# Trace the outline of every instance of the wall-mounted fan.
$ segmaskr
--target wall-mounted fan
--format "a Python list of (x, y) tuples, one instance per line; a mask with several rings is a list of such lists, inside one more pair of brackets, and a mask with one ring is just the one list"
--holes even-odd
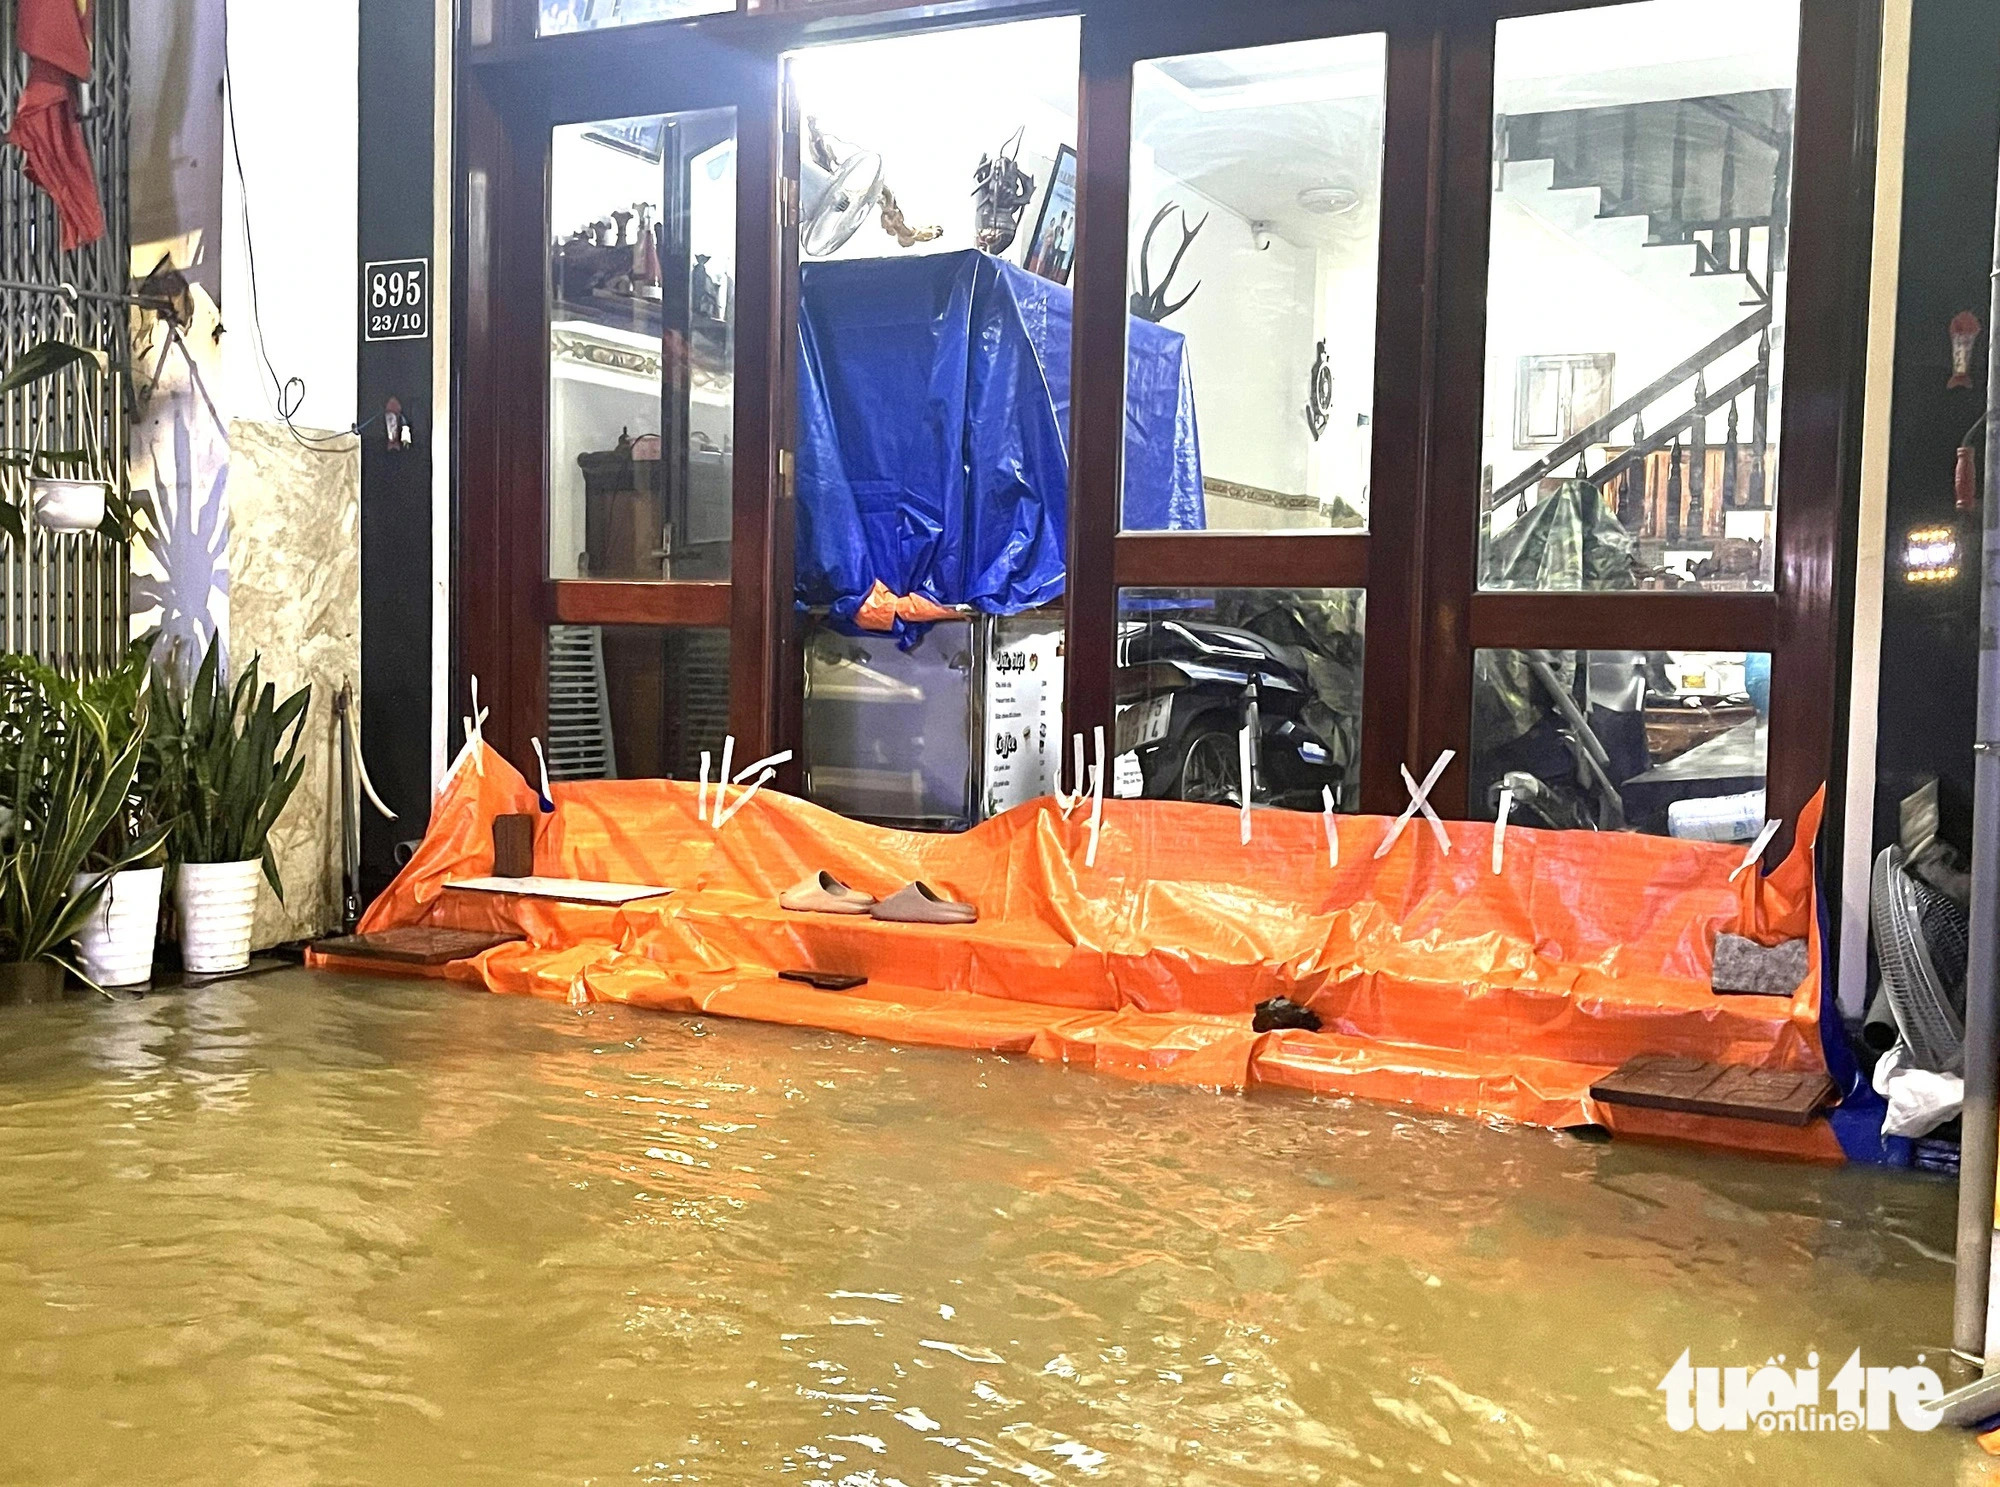
[(881, 154), (855, 147), (840, 155), (810, 115), (805, 119), (808, 149), (801, 163), (800, 198), (800, 245), (806, 257), (827, 257), (847, 243), (871, 214), (879, 214), (881, 227), (904, 248), (941, 237), (942, 226), (910, 227), (885, 178)]
[(826, 257), (845, 245), (879, 208), (883, 187), (883, 160), (877, 152), (856, 150), (830, 171), (811, 159), (801, 160), (800, 242), (802, 251), (810, 257)]

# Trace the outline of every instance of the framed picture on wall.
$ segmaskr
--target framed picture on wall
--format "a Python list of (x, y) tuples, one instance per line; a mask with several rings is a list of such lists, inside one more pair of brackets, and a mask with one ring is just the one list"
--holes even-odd
[(1077, 229), (1077, 154), (1070, 146), (1061, 145), (1058, 151), (1023, 265), (1029, 271), (1064, 286), (1068, 284), (1075, 256)]
[(635, 156), (657, 165), (664, 162), (667, 119), (660, 117), (637, 117), (601, 123), (585, 132), (585, 137), (618, 151)]
[(1615, 359), (1613, 352), (1524, 356), (1519, 361), (1515, 402), (1514, 448), (1524, 450), (1561, 445), (1577, 432), (1610, 413)]

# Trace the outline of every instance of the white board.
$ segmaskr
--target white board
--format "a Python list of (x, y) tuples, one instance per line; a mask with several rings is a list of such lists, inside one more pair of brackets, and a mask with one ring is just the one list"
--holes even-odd
[(675, 890), (667, 887), (536, 876), (521, 877), (481, 877), (446, 883), (446, 887), (469, 891), (589, 903), (616, 905), (647, 898), (666, 896)]

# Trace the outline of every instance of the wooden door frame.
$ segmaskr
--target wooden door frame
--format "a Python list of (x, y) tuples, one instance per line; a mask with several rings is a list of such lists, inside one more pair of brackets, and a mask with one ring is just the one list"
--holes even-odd
[[(1429, 356), (1382, 356), (1383, 345), (1430, 346), (1433, 306), (1426, 266), (1433, 256), (1439, 174), (1438, 15), (1431, 0), (1244, 1), (1223, 11), (1200, 9), (1173, 13), (1096, 8), (1084, 14), (1074, 365), (1066, 730), (1112, 728), (1118, 590), (1124, 586), (1365, 588), (1361, 788), (1363, 810), (1393, 810), (1400, 792), (1398, 765), (1409, 756), (1410, 665), (1420, 611), (1425, 430), (1434, 364)], [(1121, 531), (1127, 353), (1132, 75), (1140, 60), (1372, 33), (1385, 33), (1385, 108), (1376, 309), (1369, 527), (1360, 533), (1149, 533)]]
[[(1367, 586), (1362, 789), (1365, 810), (1400, 806), (1399, 765), (1460, 751), (1436, 798), (1441, 812), (1463, 814), (1474, 649), (1517, 645), (1768, 650), (1773, 660), (1769, 811), (1789, 821), (1837, 762), (1853, 517), (1872, 190), (1874, 57), (1880, 0), (1802, 0), (1774, 588), (1769, 594), (1476, 593), (1476, 535), (1482, 378), (1445, 375), (1452, 366), (1483, 370), (1494, 24), (1510, 16), (1596, 8), (1603, 0), (1190, 0), (946, 0), (919, 6), (874, 0), (761, 4), (721, 16), (534, 39), (534, 0), (499, 0), (494, 41), (474, 46), (470, 6), (459, 64), (455, 294), (457, 647), (460, 672), (481, 673), (498, 705), (488, 734), (517, 760), (541, 722), (543, 629), (552, 618), (605, 623), (713, 623), (725, 615), (732, 634), (732, 728), (759, 751), (797, 741), (789, 464), (794, 297), (785, 281), (781, 58), (811, 42), (1053, 14), (1082, 16), (1067, 711), (1071, 727), (1110, 725), (1116, 591), (1121, 584)], [(1131, 60), (1378, 28), (1390, 34), (1369, 534), (1273, 538), (1120, 533)], [(543, 312), (547, 131), (552, 122), (710, 106), (719, 98), (738, 109), (739, 178), (735, 545), (728, 586), (551, 584), (543, 554), (547, 337)]]

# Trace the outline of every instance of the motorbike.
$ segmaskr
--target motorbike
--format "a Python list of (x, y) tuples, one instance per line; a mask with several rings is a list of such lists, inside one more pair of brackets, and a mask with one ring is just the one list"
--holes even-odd
[[(1117, 754), (1136, 753), (1148, 798), (1241, 805), (1243, 739), (1247, 728), (1253, 801), (1317, 811), (1329, 787), (1338, 807), (1347, 808), (1358, 751), (1358, 708), (1336, 710), (1315, 686), (1313, 653), (1303, 644), (1174, 613), (1120, 623), (1117, 645)], [(1358, 699), (1359, 656), (1316, 657)]]

